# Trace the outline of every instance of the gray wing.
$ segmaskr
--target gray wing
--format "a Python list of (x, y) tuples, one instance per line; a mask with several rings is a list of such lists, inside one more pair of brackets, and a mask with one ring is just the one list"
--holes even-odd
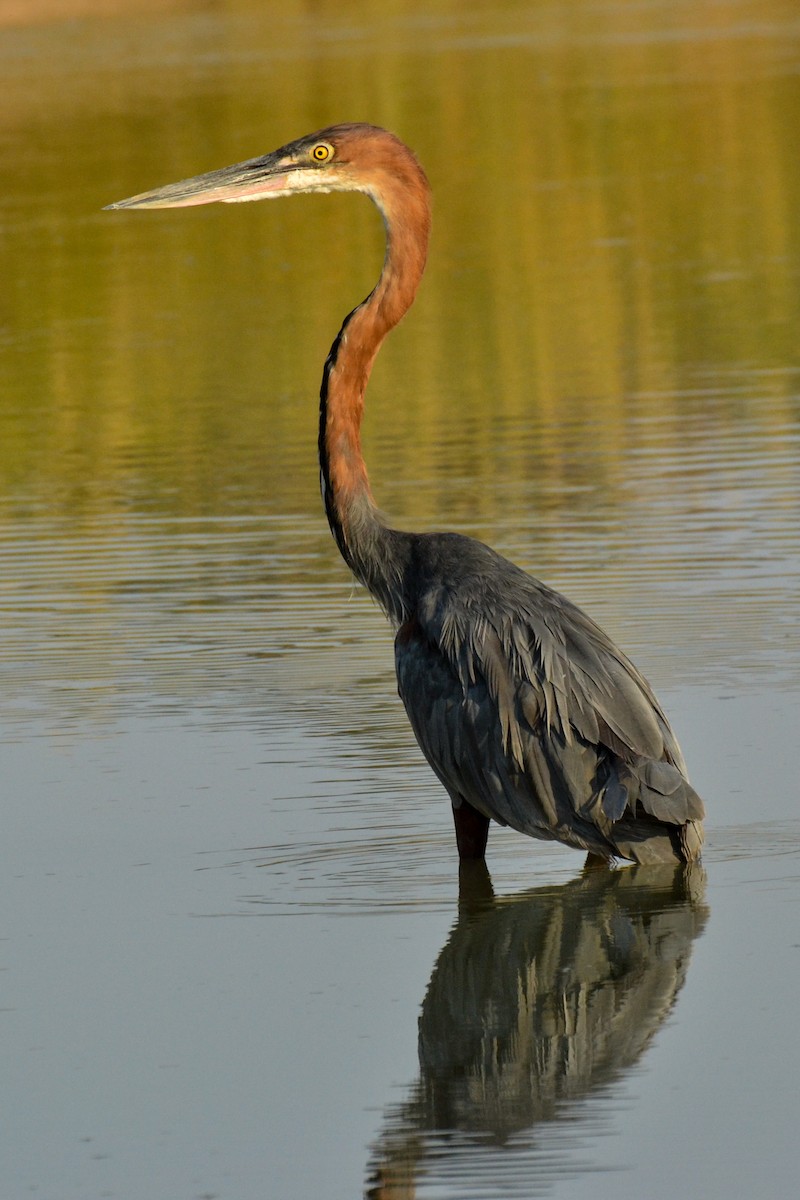
[(464, 799), (487, 816), (536, 837), (555, 839), (605, 855), (619, 855), (641, 861), (697, 857), (702, 839), (703, 804), (686, 779), (678, 744), (647, 682), (590, 617), (561, 596), (499, 559), (510, 570), (499, 586), (482, 583), (480, 606), (451, 586), (428, 589), (413, 619), (400, 628), (395, 645), (399, 691), (419, 744), (457, 807)]

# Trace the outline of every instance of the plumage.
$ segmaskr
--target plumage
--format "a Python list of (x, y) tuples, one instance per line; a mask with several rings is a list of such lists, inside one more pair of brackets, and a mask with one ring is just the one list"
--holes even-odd
[(683, 758), (668, 723), (648, 684), (629, 660), (582, 610), (480, 543), (451, 533), (415, 538), (413, 615), (399, 628), (394, 649), (399, 691), (421, 749), (457, 808), (465, 802), (489, 818), (535, 837), (558, 840), (603, 857), (623, 856), (639, 861), (685, 857), (681, 827), (692, 822), (692, 844), (701, 842), (702, 802), (684, 776)]
[(642, 862), (696, 859), (702, 844), (703, 804), (689, 783), (678, 744), (647, 682), (605, 633), (576, 606), (481, 543), (457, 534), (412, 534), (389, 528), (375, 507), (359, 441), (365, 390), (381, 342), (411, 306), (425, 268), (430, 224), (430, 187), (414, 154), (395, 135), (367, 124), (336, 125), (296, 140), (267, 155), (133, 197), (111, 208), (169, 207), (268, 198), (300, 192), (361, 191), (380, 207), (387, 233), (386, 259), (375, 289), (346, 318), (325, 363), (320, 398), (319, 450), (323, 499), (329, 524), (344, 560), (397, 627), (395, 654), (399, 691), (421, 749), (451, 797), (460, 856), (482, 857), (490, 819), (541, 839), (556, 840), (604, 858), (619, 856)]

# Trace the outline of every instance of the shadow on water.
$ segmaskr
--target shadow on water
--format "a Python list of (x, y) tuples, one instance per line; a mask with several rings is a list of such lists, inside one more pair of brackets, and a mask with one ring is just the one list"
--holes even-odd
[[(706, 924), (705, 873), (701, 867), (647, 867), (587, 872), (563, 886), (532, 889), (512, 898), (496, 899), (484, 863), (462, 874), (458, 919), (435, 965), (419, 1018), (419, 1076), (403, 1102), (388, 1109), (368, 1166), (367, 1200), (402, 1200), (454, 1180), (470, 1181), (464, 1194), (484, 1195), (502, 1180), (503, 1194), (545, 1189), (561, 1174), (581, 1172), (574, 1155), (577, 1138), (565, 1121), (580, 1115), (587, 1133), (585, 1101), (601, 1092), (636, 1063), (669, 1014), (685, 981), (692, 944)], [(563, 1154), (554, 1153), (553, 1136), (542, 1137), (546, 1124), (550, 1133), (561, 1126)]]

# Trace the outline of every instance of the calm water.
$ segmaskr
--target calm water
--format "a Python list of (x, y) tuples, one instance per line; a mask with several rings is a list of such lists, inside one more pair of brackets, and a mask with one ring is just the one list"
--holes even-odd
[[(799, 1174), (800, 1050), (794, 1029), (800, 980), (800, 752), (800, 225), (800, 20), (790, 0), (504, 3), (144, 3), (82, 0), (69, 21), (42, 4), (0, 3), (4, 184), (0, 196), (0, 737), (3, 765), (0, 1196), (61, 1200), (177, 1198), (374, 1200), (794, 1195)], [(323, 523), (314, 457), (318, 374), (341, 317), (370, 288), (382, 258), (381, 222), (360, 197), (145, 214), (102, 213), (106, 202), (261, 152), (329, 121), (366, 118), (393, 127), (419, 151), (435, 186), (436, 222), (429, 270), (416, 308), (382, 353), (370, 392), (365, 447), (379, 503), (405, 528), (457, 528), (484, 538), (585, 605), (629, 650), (662, 695), (709, 813), (706, 860), (686, 878), (638, 870), (581, 878), (579, 856), (493, 829), (486, 873), (459, 877), (447, 801), (421, 759), (394, 691), (391, 634), (369, 600), (352, 586)]]

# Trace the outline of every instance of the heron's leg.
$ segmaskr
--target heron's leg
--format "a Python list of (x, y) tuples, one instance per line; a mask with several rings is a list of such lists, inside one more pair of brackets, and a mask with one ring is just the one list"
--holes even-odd
[(466, 800), (462, 800), (458, 807), (453, 807), (453, 813), (458, 851), (460, 859), (484, 859), (488, 835), (489, 819), (469, 804)]

